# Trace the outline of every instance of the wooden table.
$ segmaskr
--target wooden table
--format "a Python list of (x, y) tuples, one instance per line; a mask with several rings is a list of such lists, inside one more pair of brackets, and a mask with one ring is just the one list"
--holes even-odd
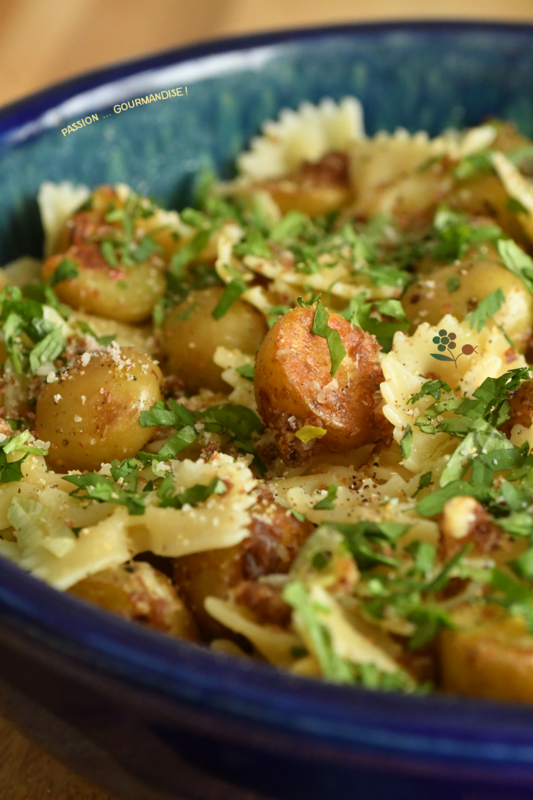
[[(260, 30), (325, 23), (391, 18), (476, 18), (533, 21), (533, 0), (487, 0), (481, 5), (479, 0), (376, 0), (365, 4), (360, 0), (273, 0), (222, 0), (118, 0), (0, 0), (0, 106), (50, 84), (90, 69), (198, 40)], [(108, 794), (92, 787), (46, 755), (17, 732), (6, 722), (0, 719), (0, 797), (4, 800), (114, 800)]]

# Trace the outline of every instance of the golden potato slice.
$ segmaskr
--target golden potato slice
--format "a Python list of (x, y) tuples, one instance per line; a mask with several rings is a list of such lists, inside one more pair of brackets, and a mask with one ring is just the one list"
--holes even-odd
[(91, 470), (99, 469), (102, 462), (133, 457), (151, 438), (154, 429), (140, 426), (139, 420), (141, 412), (148, 409), (161, 397), (162, 374), (156, 363), (148, 356), (132, 347), (115, 348), (79, 356), (73, 365), (58, 376), (58, 380), (44, 385), (37, 398), (35, 427), (38, 438), (51, 443), (48, 460), (51, 467), (58, 470), (80, 469)]
[(443, 690), (461, 694), (515, 702), (533, 702), (533, 635), (527, 631), (524, 621), (517, 617), (504, 616), (500, 610), (492, 607), (468, 607), (454, 613), (452, 617), (459, 630), (445, 630), (440, 636), (439, 651), (441, 683)]
[[(328, 326), (338, 331), (347, 353), (333, 378), (331, 376), (331, 359), (326, 339), (311, 332), (314, 308), (297, 308), (280, 318), (267, 335), (257, 355), (254, 386), (259, 412), (265, 424), (274, 431), (282, 457), (288, 463), (299, 463), (312, 452), (337, 452), (352, 449), (381, 438), (382, 433), (377, 426), (375, 394), (383, 377), (378, 358), (380, 346), (375, 338), (350, 323), (338, 314), (330, 313)], [(295, 435), (305, 426), (321, 428), (327, 433), (305, 444)]]
[(121, 617), (141, 623), (169, 634), (193, 641), (198, 640), (199, 636), (196, 625), (191, 615), (179, 597), (170, 579), (146, 562), (134, 562), (133, 563), (96, 573), (73, 586), (69, 591), (73, 594)]
[(163, 357), (163, 369), (166, 374), (176, 375), (186, 390), (193, 393), (202, 387), (227, 393), (231, 388), (222, 378), (222, 369), (212, 361), (217, 347), (223, 346), (229, 349), (237, 349), (247, 354), (255, 355), (267, 331), (265, 319), (254, 307), (239, 299), (232, 304), (220, 320), (213, 319), (212, 312), (223, 295), (224, 289), (218, 285), (191, 292), (183, 302), (169, 311), (161, 329), (161, 346)]

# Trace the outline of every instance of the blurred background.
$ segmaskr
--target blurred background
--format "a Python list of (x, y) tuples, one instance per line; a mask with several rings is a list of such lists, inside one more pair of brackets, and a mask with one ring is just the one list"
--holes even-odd
[[(359, 0), (250, 0), (118, 0), (0, 0), (0, 106), (9, 103), (58, 81), (67, 79), (88, 70), (201, 40), (264, 30), (321, 24), (407, 18), (482, 19), (533, 22), (533, 0), (376, 0), (364, 4)], [(110, 796), (92, 787), (40, 751), (0, 718), (0, 798), (8, 800), (113, 800)]]
[(506, 19), (516, 21), (533, 21), (533, 0), (401, 0), (374, 0), (370, 3), (352, 0), (242, 0), (102, 0), (0, 0), (0, 106), (52, 83), (103, 65), (200, 40), (259, 30), (324, 23), (418, 17)]

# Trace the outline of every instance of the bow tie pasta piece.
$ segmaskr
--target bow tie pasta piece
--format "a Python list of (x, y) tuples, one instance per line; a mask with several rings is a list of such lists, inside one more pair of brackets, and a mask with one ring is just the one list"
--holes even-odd
[[(436, 327), (425, 323), (420, 325), (411, 337), (400, 332), (396, 334), (391, 352), (385, 355), (381, 364), (385, 380), (381, 385), (381, 391), (384, 401), (383, 414), (394, 427), (393, 435), (396, 442), (401, 443), (409, 424), (412, 432), (412, 443), (409, 455), (401, 463), (410, 471), (418, 473), (424, 471), (425, 466), (435, 459), (440, 447), (450, 445), (453, 449), (457, 444), (456, 440), (452, 441), (447, 433), (426, 434), (414, 422), (435, 401), (432, 396), (423, 397), (414, 404), (409, 403), (411, 397), (419, 392), (424, 382), (429, 378), (442, 380), (461, 395), (470, 396), (487, 377), (498, 377), (509, 370), (509, 343), (497, 327), (487, 325), (480, 331), (470, 329), (468, 321), (460, 323), (453, 316), (445, 316)], [(512, 368), (526, 367), (525, 358), (511, 350), (513, 354)], [(449, 349), (449, 343), (456, 344), (455, 348)]]

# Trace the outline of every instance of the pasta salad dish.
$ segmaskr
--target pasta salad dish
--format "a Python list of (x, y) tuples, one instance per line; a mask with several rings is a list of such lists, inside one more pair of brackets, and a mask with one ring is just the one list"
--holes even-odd
[(365, 133), (361, 104), (352, 97), (282, 111), (237, 159), (237, 177), (225, 182), (206, 172), (198, 176), (194, 207), (170, 211), (124, 184), (95, 186), (43, 183), (38, 198), (45, 236), (43, 261), (25, 257), (5, 266), (1, 278), (0, 554), (52, 586), (136, 622), (240, 658), (257, 659), (304, 677), (404, 692), (444, 691), (514, 701), (533, 702), (533, 143), (511, 123), (492, 119), (465, 131), (447, 130), (435, 139), (423, 132)]

